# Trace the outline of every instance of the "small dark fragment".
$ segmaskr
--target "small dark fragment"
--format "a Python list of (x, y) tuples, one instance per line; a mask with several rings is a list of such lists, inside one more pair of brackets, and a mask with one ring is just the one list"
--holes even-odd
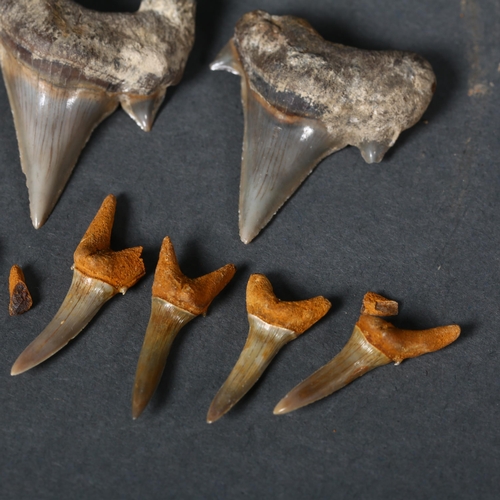
[(10, 272), (9, 281), (9, 291), (10, 295), (9, 314), (12, 316), (20, 315), (28, 311), (32, 306), (32, 298), (26, 284), (22, 269), (17, 265), (13, 265)]

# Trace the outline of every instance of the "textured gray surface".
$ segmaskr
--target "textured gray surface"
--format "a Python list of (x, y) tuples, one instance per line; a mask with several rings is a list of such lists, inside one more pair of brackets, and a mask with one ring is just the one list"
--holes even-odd
[[(48, 223), (36, 232), (31, 225), (24, 177), (19, 164), (16, 140), (5, 89), (0, 82), (0, 282), (4, 282), (0, 362), (0, 497), (7, 499), (58, 498), (496, 498), (500, 481), (499, 379), (498, 371), (500, 179), (498, 174), (500, 81), (500, 6), (496, 0), (424, 0), (420, 2), (296, 0), (238, 1), (201, 0), (198, 5), (197, 40), (182, 83), (170, 93), (151, 133), (145, 134), (122, 112), (115, 113), (95, 131)], [(243, 127), (239, 79), (224, 72), (210, 73), (207, 65), (232, 34), (235, 22), (244, 12), (257, 8), (305, 17), (328, 40), (369, 49), (411, 50), (421, 54), (433, 64), (439, 89), (421, 123), (404, 133), (380, 165), (366, 165), (355, 148), (347, 148), (325, 159), (255, 241), (246, 247), (239, 241), (237, 223), (238, 186)], [(9, 374), (13, 361), (55, 314), (71, 282), (72, 253), (106, 194), (118, 195), (117, 219), (112, 243), (115, 249), (144, 244), (148, 275), (126, 294), (111, 300), (76, 340), (43, 365), (13, 379)], [(366, 290), (376, 291), (401, 302), (398, 326), (421, 328), (456, 322), (464, 328), (460, 340), (440, 352), (377, 369), (331, 397), (283, 417), (272, 416), (273, 406), (296, 384), (338, 353), (349, 337)], [(239, 267), (235, 279), (212, 305), (207, 318), (197, 318), (183, 330), (174, 344), (159, 391), (144, 414), (134, 423), (130, 416), (132, 380), (149, 314), (153, 270), (164, 235), (171, 235), (183, 270), (193, 277), (232, 261)], [(243, 297), (250, 272), (267, 273), (279, 297), (294, 300), (322, 294), (335, 303), (330, 313), (316, 326), (281, 351), (258, 384), (231, 412), (210, 427), (204, 422), (208, 406), (241, 352), (248, 328)], [(35, 302), (33, 309), (21, 317), (8, 317), (7, 279), (11, 264), (22, 265)], [(95, 2), (113, 8), (138, 6), (138, 2)]]

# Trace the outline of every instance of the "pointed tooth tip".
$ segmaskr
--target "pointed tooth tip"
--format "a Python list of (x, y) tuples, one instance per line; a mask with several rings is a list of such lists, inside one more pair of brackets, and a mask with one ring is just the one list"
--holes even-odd
[(211, 424), (215, 422), (221, 418), (227, 411), (227, 410), (216, 409), (212, 404), (207, 414), (206, 423)]
[(241, 223), (243, 224), (240, 224), (240, 237), (241, 241), (245, 244), (249, 244), (259, 233), (259, 230), (256, 230), (252, 227), (248, 227), (245, 223)]
[(39, 229), (44, 225), (46, 218), (41, 218), (35, 215), (32, 215), (31, 218), (33, 226), (35, 229)]
[(34, 367), (29, 364), (20, 362), (19, 357), (14, 364), (11, 369), (11, 376), (16, 376), (25, 372)]
[(275, 415), (283, 415), (293, 411), (298, 408), (290, 404), (287, 397), (285, 397), (276, 405), (273, 411), (274, 416)]
[(149, 402), (149, 399), (145, 400), (138, 399), (134, 397), (132, 403), (132, 416), (133, 420), (136, 420), (143, 412)]

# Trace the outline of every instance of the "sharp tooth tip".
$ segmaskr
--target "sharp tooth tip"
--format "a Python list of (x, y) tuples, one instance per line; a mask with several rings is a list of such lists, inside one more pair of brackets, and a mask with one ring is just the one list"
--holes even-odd
[(132, 406), (132, 416), (133, 420), (136, 420), (143, 412), (149, 401), (149, 399), (146, 403), (133, 401)]
[(20, 374), (28, 370), (30, 368), (26, 368), (18, 365), (17, 361), (13, 366), (11, 370), (11, 376), (15, 376)]
[(273, 414), (276, 415), (280, 415), (288, 413), (291, 410), (287, 408), (287, 405), (281, 401), (276, 405), (276, 406), (273, 411)]
[(206, 418), (207, 423), (211, 424), (220, 419), (225, 413), (225, 411), (221, 411), (210, 408), (207, 415), (207, 420)]
[(32, 217), (32, 223), (34, 228), (36, 229), (40, 229), (42, 227), (43, 223), (41, 220), (35, 218), (34, 220)]
[(240, 238), (243, 243), (246, 244), (250, 243), (258, 234), (258, 231), (256, 232), (252, 230), (249, 230), (245, 228), (240, 228)]

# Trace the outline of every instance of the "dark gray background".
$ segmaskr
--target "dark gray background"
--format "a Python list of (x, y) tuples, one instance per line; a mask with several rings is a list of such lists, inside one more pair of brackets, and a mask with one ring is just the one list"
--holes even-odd
[[(26, 183), (20, 167), (14, 129), (3, 81), (0, 85), (0, 268), (2, 329), (0, 355), (0, 498), (61, 498), (497, 498), (500, 483), (499, 376), (500, 293), (499, 274), (500, 178), (498, 174), (500, 77), (500, 3), (496, 0), (336, 0), (295, 0), (237, 1), (203, 0), (198, 5), (196, 42), (181, 84), (171, 91), (151, 133), (145, 134), (121, 110), (112, 115), (94, 133), (49, 221), (37, 232), (30, 224)], [(238, 238), (237, 211), (243, 122), (239, 77), (209, 70), (208, 65), (229, 38), (240, 15), (257, 8), (305, 17), (326, 39), (368, 49), (404, 49), (420, 53), (434, 65), (439, 87), (423, 121), (403, 134), (381, 164), (367, 165), (355, 148), (347, 148), (325, 159), (255, 241), (246, 247)], [(12, 379), (9, 371), (15, 359), (55, 314), (71, 282), (72, 253), (107, 193), (118, 195), (118, 208), (112, 245), (116, 249), (143, 244), (147, 275), (124, 296), (113, 298), (75, 341), (43, 365)], [(272, 416), (273, 406), (300, 381), (329, 360), (345, 345), (359, 312), (363, 294), (370, 289), (401, 302), (397, 325), (416, 329), (457, 322), (463, 329), (458, 341), (440, 352), (377, 369), (330, 397), (287, 416)], [(163, 236), (171, 236), (184, 272), (193, 278), (232, 261), (239, 267), (235, 279), (212, 305), (207, 318), (197, 318), (182, 331), (173, 348), (159, 391), (138, 421), (131, 421), (131, 391), (138, 357), (149, 315), (152, 278)], [(257, 385), (231, 412), (213, 425), (204, 423), (209, 404), (237, 359), (246, 338), (245, 286), (250, 272), (267, 273), (280, 299), (297, 300), (321, 294), (333, 301), (331, 312), (306, 334), (284, 348)], [(36, 305), (24, 317), (8, 317), (7, 273), (14, 262), (23, 266)], [(82, 0), (82, 4), (107, 10), (136, 9), (140, 1)]]

